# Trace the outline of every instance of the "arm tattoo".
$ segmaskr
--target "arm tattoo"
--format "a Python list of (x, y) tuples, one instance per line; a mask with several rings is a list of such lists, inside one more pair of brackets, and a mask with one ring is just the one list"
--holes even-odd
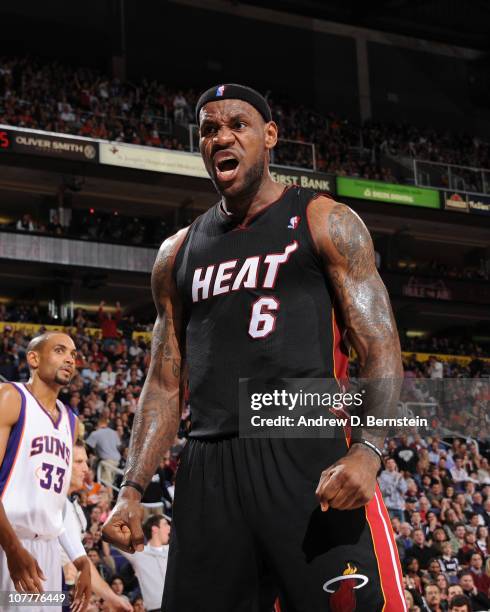
[[(395, 323), (387, 291), (376, 269), (372, 242), (368, 231), (358, 216), (345, 205), (335, 203), (328, 217), (328, 238), (329, 244), (324, 254), (328, 273), (347, 332), (348, 337), (356, 350), (360, 363), (360, 379), (364, 379), (364, 390), (363, 415), (371, 415), (385, 418), (393, 414), (399, 395), (403, 374), (399, 341)], [(361, 435), (380, 447), (384, 442), (386, 430), (382, 428), (378, 430), (364, 430)]]
[(158, 315), (153, 330), (151, 349), (151, 360), (148, 375), (142, 390), (133, 424), (125, 477), (138, 483), (145, 488), (156, 470), (161, 459), (173, 442), (178, 429), (181, 411), (181, 382), (183, 353), (182, 342), (182, 321), (181, 308), (172, 274), (173, 261), (179, 240), (175, 237), (167, 240), (162, 246), (155, 262), (152, 274), (152, 291)]

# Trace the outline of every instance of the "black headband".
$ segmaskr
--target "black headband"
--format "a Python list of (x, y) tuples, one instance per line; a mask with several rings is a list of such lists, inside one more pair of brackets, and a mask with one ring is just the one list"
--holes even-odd
[(202, 107), (209, 102), (227, 99), (237, 99), (245, 101), (254, 107), (262, 116), (267, 123), (272, 120), (271, 110), (265, 98), (255, 90), (249, 87), (231, 83), (212, 87), (203, 93), (198, 100), (196, 107), (196, 120), (199, 125), (199, 113)]

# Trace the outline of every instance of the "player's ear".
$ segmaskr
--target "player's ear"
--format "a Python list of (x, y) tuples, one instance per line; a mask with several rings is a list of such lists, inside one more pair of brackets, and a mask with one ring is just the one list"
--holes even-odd
[(273, 149), (277, 143), (278, 137), (278, 128), (276, 123), (272, 121), (265, 123), (264, 127), (265, 137), (265, 144), (267, 149)]
[(26, 356), (28, 365), (31, 370), (36, 370), (39, 366), (39, 353), (36, 351), (29, 351)]

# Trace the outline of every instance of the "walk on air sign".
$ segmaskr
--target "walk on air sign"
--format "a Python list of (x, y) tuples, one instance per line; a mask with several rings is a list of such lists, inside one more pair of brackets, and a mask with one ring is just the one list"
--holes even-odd
[(341, 177), (337, 177), (337, 195), (367, 200), (407, 205), (438, 209), (440, 208), (440, 197), (438, 191), (409, 185), (394, 184), (353, 178)]

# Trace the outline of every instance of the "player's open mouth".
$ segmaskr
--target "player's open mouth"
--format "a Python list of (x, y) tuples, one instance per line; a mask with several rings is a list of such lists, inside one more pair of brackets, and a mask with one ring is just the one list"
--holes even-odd
[(218, 153), (214, 159), (214, 163), (216, 176), (219, 181), (229, 181), (234, 179), (237, 173), (239, 164), (238, 160), (233, 157), (229, 156), (223, 156)]

